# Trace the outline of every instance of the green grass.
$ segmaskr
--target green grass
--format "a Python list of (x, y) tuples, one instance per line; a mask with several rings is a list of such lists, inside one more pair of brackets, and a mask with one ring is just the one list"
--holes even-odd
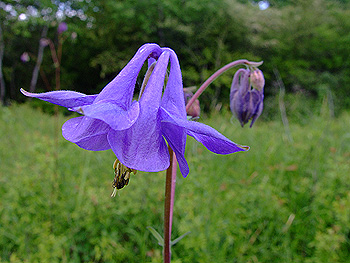
[[(242, 129), (228, 113), (213, 113), (209, 119), (204, 118), (200, 121), (209, 124), (234, 141), (252, 147), (247, 153), (219, 156), (208, 151), (189, 137), (186, 155), (190, 168), (190, 175), (185, 179), (178, 173), (174, 216), (173, 239), (191, 230), (191, 233), (173, 247), (173, 262), (349, 262), (350, 254), (350, 114), (344, 114), (335, 120), (319, 115), (300, 125), (291, 122), (292, 143), (288, 139), (280, 121), (268, 122), (258, 121), (252, 129), (246, 127)], [(112, 188), (114, 155), (111, 151), (99, 152), (86, 151), (63, 139), (57, 131), (68, 117), (61, 115), (57, 119), (25, 105), (16, 105), (0, 110), (0, 262), (161, 262), (161, 249), (146, 227), (151, 226), (162, 233), (165, 172), (153, 173), (139, 172), (131, 178), (129, 185), (118, 193), (115, 199), (109, 198)]]

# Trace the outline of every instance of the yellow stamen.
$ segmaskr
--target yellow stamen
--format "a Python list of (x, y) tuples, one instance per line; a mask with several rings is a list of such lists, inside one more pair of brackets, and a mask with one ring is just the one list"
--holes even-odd
[(137, 170), (129, 168), (124, 165), (117, 159), (116, 159), (113, 165), (113, 167), (115, 175), (112, 185), (114, 189), (111, 195), (111, 197), (115, 197), (117, 190), (121, 189), (127, 185), (128, 185), (130, 177), (131, 172), (132, 173), (136, 174)]
[(114, 188), (112, 194), (111, 192), (111, 197), (114, 198), (116, 196), (117, 188)]

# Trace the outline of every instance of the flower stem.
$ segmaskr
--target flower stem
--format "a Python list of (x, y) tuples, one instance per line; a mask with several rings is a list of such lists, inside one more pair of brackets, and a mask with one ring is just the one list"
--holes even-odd
[(174, 200), (176, 181), (177, 163), (175, 154), (169, 145), (170, 165), (166, 173), (165, 197), (164, 218), (164, 242), (163, 253), (164, 263), (171, 263), (171, 238), (172, 222), (173, 214)]
[[(164, 263), (171, 263), (171, 235), (173, 214), (174, 202), (175, 191), (176, 183), (177, 163), (176, 156), (169, 145), (170, 165), (167, 170), (166, 174), (165, 195), (164, 218), (164, 240), (163, 255)], [(217, 71), (205, 81), (190, 100), (186, 106), (186, 112), (190, 108), (193, 103), (209, 85), (211, 83), (220, 75), (227, 70), (238, 65), (254, 66), (258, 66), (262, 64), (262, 62), (251, 62), (247, 60), (238, 60), (228, 64)]]
[(194, 102), (210, 84), (219, 76), (224, 72), (231, 68), (239, 65), (256, 66), (262, 64), (259, 62), (251, 62), (247, 60), (244, 59), (240, 60), (234, 61), (228, 64), (221, 68), (208, 78), (201, 86), (189, 101), (186, 106), (186, 111), (188, 111), (191, 106)]

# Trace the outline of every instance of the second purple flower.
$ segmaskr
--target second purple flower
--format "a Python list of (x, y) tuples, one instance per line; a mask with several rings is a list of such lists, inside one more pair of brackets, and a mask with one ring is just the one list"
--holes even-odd
[(250, 120), (251, 120), (250, 128), (256, 120), (261, 114), (263, 109), (264, 87), (265, 82), (263, 74), (259, 69), (250, 70), (248, 69), (239, 69), (235, 74), (233, 80), (230, 93), (230, 108), (232, 112), (239, 121), (242, 127)]

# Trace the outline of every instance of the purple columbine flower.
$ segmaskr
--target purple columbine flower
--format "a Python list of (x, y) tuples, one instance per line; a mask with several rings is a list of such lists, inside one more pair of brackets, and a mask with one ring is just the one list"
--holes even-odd
[(235, 74), (233, 80), (231, 88), (230, 97), (230, 108), (232, 112), (238, 119), (242, 127), (250, 120), (251, 120), (250, 128), (253, 125), (257, 118), (261, 115), (263, 108), (263, 97), (264, 99), (263, 89), (265, 81), (262, 72), (256, 68), (253, 72), (248, 69), (239, 69)]
[[(24, 95), (36, 98), (66, 107), (84, 115), (69, 120), (62, 126), (62, 133), (64, 138), (76, 144), (83, 149), (96, 151), (112, 149), (120, 163), (131, 169), (152, 172), (162, 171), (168, 168), (170, 164), (170, 158), (166, 143), (172, 148), (176, 155), (182, 175), (186, 177), (189, 172), (188, 164), (184, 156), (187, 134), (193, 137), (211, 151), (218, 154), (228, 154), (240, 151), (246, 151), (249, 147), (237, 145), (209, 126), (197, 122), (187, 121), (186, 114), (180, 66), (175, 52), (168, 48), (161, 48), (156, 44), (145, 44), (140, 48), (132, 59), (123, 69), (98, 95), (87, 95), (72, 91), (55, 91), (43, 93), (31, 93), (21, 90)], [(134, 90), (138, 74), (147, 58), (150, 66), (155, 60), (156, 63), (142, 94), (139, 100), (133, 100)], [(170, 60), (170, 72), (163, 95), (162, 94), (164, 82)]]

